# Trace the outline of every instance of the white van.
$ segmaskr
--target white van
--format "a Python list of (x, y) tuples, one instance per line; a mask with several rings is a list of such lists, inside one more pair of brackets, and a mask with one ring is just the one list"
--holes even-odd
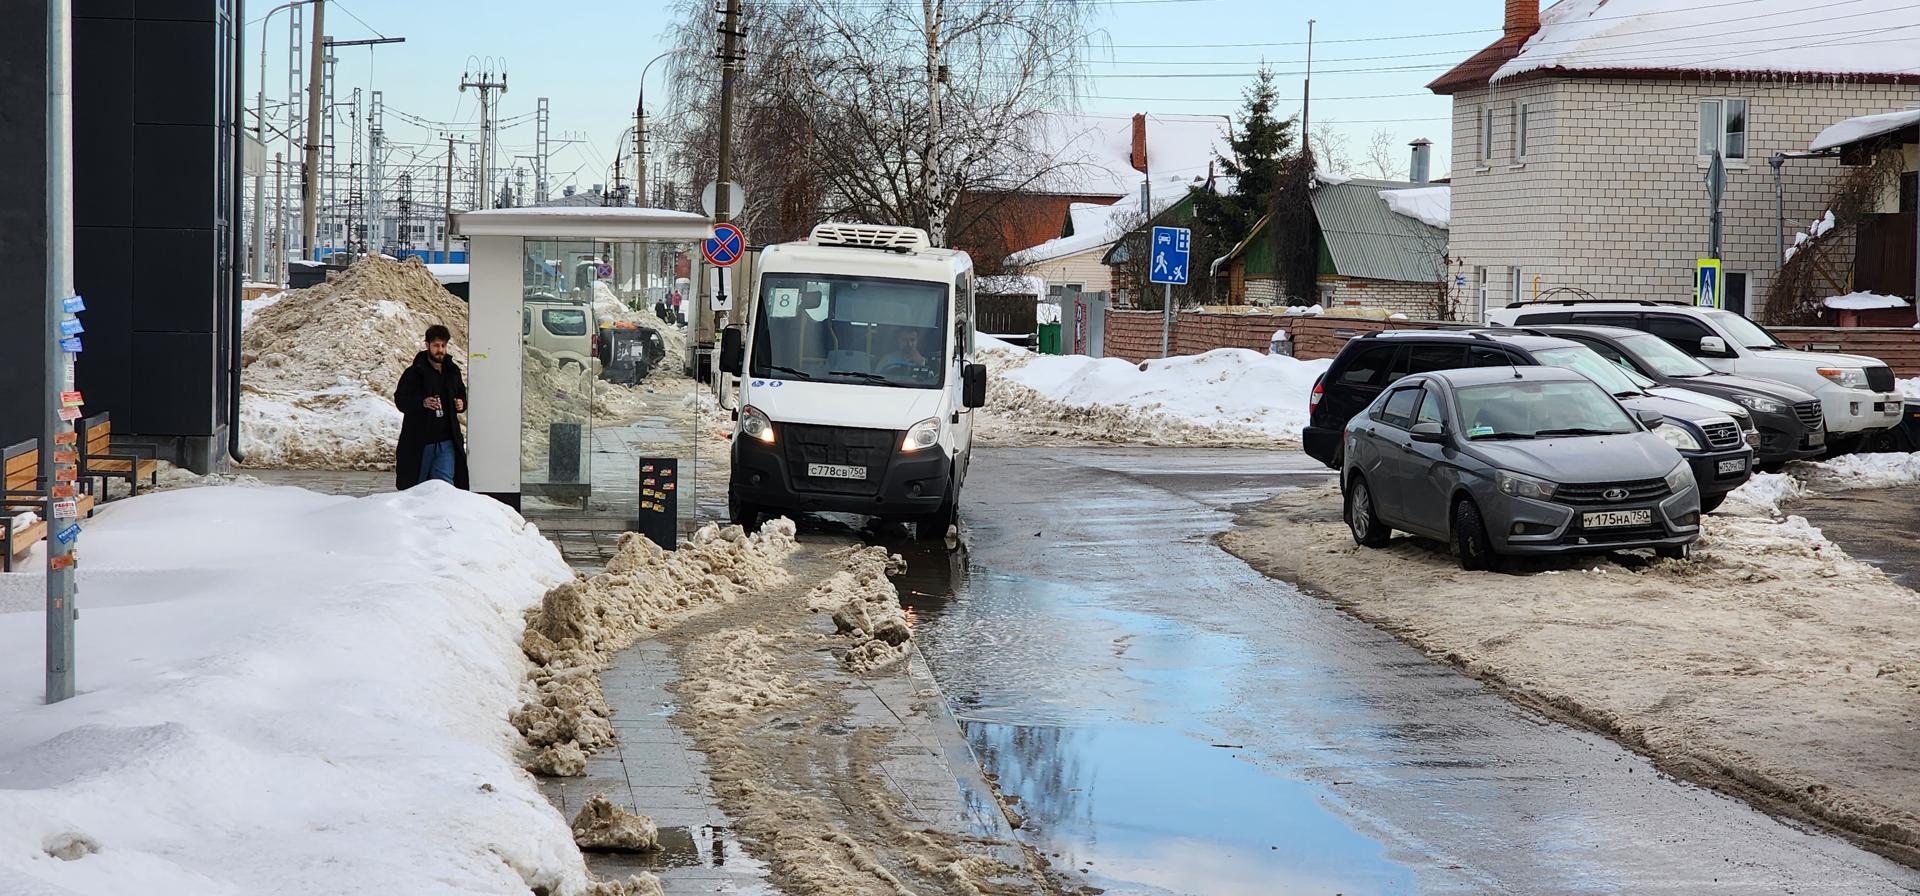
[(720, 369), (740, 375), (728, 506), (733, 520), (751, 529), (764, 515), (810, 511), (848, 512), (913, 523), (919, 538), (940, 539), (957, 519), (957, 499), (969, 466), (974, 409), (985, 403), (986, 370), (974, 361), (973, 270), (965, 252), (931, 247), (925, 231), (909, 228), (830, 223), (817, 226), (806, 240), (764, 248), (746, 312), (746, 328), (730, 327), (722, 333)]
[(1828, 450), (1839, 453), (1856, 449), (1864, 439), (1900, 423), (1904, 407), (1891, 369), (1879, 359), (1864, 356), (1796, 351), (1786, 346), (1760, 325), (1735, 312), (1678, 303), (1584, 300), (1520, 302), (1488, 313), (1489, 323), (1498, 327), (1561, 324), (1626, 327), (1659, 336), (1715, 371), (1790, 385), (1813, 394), (1821, 400)]

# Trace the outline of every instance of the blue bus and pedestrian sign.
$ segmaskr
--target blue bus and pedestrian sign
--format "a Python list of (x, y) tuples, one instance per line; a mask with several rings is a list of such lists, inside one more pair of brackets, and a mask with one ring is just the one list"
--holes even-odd
[(1190, 278), (1190, 228), (1158, 227), (1152, 229), (1152, 242), (1150, 282), (1171, 285), (1186, 285)]

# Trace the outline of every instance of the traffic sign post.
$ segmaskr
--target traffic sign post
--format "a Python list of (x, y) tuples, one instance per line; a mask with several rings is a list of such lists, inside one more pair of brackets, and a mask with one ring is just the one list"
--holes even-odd
[(714, 235), (703, 241), (701, 251), (704, 259), (717, 269), (715, 288), (710, 294), (711, 306), (718, 312), (730, 311), (730, 299), (727, 293), (727, 275), (724, 269), (734, 265), (744, 253), (745, 243), (744, 233), (740, 228), (728, 221), (714, 224)]
[(1723, 287), (1721, 273), (1722, 262), (1717, 257), (1697, 260), (1695, 282), (1696, 292), (1695, 299), (1697, 307), (1714, 308), (1721, 308), (1723, 303)]
[(1163, 315), (1162, 358), (1169, 357), (1170, 335), (1174, 317), (1174, 311), (1171, 290), (1172, 285), (1185, 285), (1189, 282), (1191, 243), (1191, 231), (1187, 228), (1155, 226), (1151, 231), (1150, 282), (1163, 284)]

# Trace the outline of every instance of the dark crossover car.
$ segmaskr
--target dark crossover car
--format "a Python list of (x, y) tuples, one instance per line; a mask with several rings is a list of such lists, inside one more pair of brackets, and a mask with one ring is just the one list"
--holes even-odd
[(1385, 547), (1393, 529), (1448, 542), (1463, 570), (1498, 569), (1502, 556), (1598, 553), (1648, 547), (1664, 558), (1685, 558), (1700, 532), (1700, 494), (1691, 469), (1669, 442), (1656, 434), (1661, 415), (1649, 410), (1631, 412), (1599, 385), (1575, 371), (1551, 367), (1499, 366), (1410, 375), (1393, 383), (1343, 429), (1340, 473), (1345, 519), (1356, 542), (1365, 547)]
[(1764, 468), (1776, 468), (1790, 461), (1820, 456), (1827, 446), (1821, 401), (1809, 392), (1787, 384), (1716, 372), (1660, 337), (1641, 331), (1615, 327), (1550, 325), (1525, 327), (1526, 331), (1575, 341), (1593, 350), (1606, 359), (1662, 385), (1710, 395), (1737, 403), (1750, 414), (1761, 436), (1756, 447), (1756, 464)]
[[(1708, 511), (1718, 508), (1727, 494), (1750, 479), (1754, 456), (1748, 438), (1751, 420), (1734, 405), (1721, 412), (1696, 403), (1648, 393), (1646, 380), (1638, 380), (1577, 342), (1510, 329), (1461, 331), (1403, 330), (1372, 333), (1349, 341), (1315, 385), (1311, 399), (1310, 421), (1303, 433), (1303, 450), (1332, 469), (1339, 469), (1346, 422), (1404, 376), (1445, 370), (1536, 366), (1567, 367), (1595, 381), (1630, 410), (1658, 414), (1665, 422), (1653, 431), (1686, 458), (1699, 485), (1701, 506)], [(1719, 402), (1709, 396), (1700, 401)]]

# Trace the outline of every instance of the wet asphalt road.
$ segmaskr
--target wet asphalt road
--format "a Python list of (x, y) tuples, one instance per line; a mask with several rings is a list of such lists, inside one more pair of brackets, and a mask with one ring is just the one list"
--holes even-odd
[(1915, 551), (1915, 533), (1920, 533), (1920, 487), (1909, 486), (1833, 492), (1793, 501), (1786, 508), (1786, 513), (1802, 515), (1854, 558), (1877, 566), (1892, 579), (1911, 588), (1920, 588), (1920, 551)]
[(1069, 876), (1117, 894), (1634, 893), (1920, 893), (1920, 874), (1832, 838), (1780, 823), (1735, 801), (1661, 776), (1646, 761), (1598, 737), (1548, 722), (1317, 599), (1257, 573), (1210, 542), (1232, 519), (1223, 509), (1323, 475), (1299, 454), (1250, 451), (980, 449), (963, 501), (971, 548), (965, 556), (918, 553), (903, 588), (922, 647), (980, 759), (1029, 821), (1024, 835)]

